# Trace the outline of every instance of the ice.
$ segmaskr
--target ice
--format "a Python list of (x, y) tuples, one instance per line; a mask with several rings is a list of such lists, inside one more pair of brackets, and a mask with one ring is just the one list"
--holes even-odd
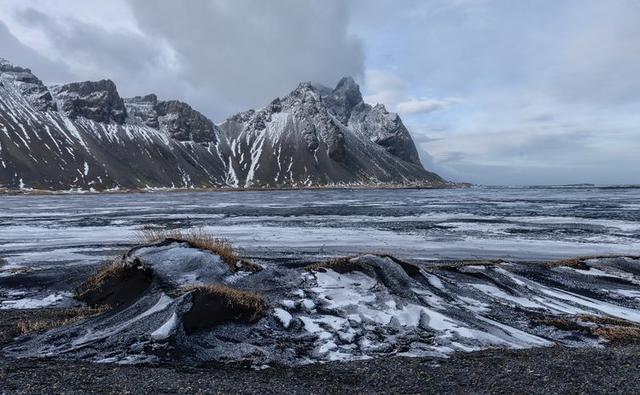
[(280, 308), (275, 308), (274, 310), (274, 314), (282, 324), (284, 328), (288, 328), (290, 324), (293, 317), (292, 316), (289, 312)]
[(178, 322), (178, 318), (176, 313), (173, 313), (169, 319), (164, 324), (151, 334), (151, 338), (156, 341), (163, 340), (169, 337), (176, 329)]
[(53, 307), (59, 304), (63, 301), (73, 297), (73, 294), (69, 293), (56, 293), (47, 296), (41, 299), (35, 298), (25, 298), (0, 301), (0, 310), (15, 309), (38, 309), (48, 307)]

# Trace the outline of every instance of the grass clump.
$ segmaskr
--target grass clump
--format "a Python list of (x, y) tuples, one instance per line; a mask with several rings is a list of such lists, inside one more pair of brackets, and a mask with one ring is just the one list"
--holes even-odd
[(269, 310), (269, 304), (262, 295), (254, 292), (237, 289), (222, 285), (206, 285), (183, 288), (184, 292), (192, 294), (192, 308), (182, 316), (182, 321), (186, 332), (191, 333), (212, 327), (223, 322), (255, 323)]
[(581, 256), (573, 258), (558, 260), (545, 263), (545, 267), (552, 269), (552, 268), (563, 267), (568, 267), (580, 270), (590, 270), (590, 266), (585, 261), (596, 259), (621, 258), (640, 259), (640, 256), (630, 255), (588, 255), (586, 256)]
[(604, 339), (613, 344), (627, 344), (640, 342), (640, 327), (636, 326), (609, 326), (605, 327), (598, 327), (593, 330), (594, 334)]
[(84, 308), (74, 308), (65, 310), (59, 313), (59, 315), (53, 318), (48, 319), (44, 318), (32, 320), (28, 319), (22, 320), (16, 324), (19, 334), (26, 335), (31, 333), (44, 331), (55, 328), (64, 326), (92, 317), (103, 313), (109, 310), (109, 307), (93, 308), (82, 307)]
[(607, 316), (599, 316), (583, 314), (572, 316), (545, 316), (532, 320), (537, 324), (551, 326), (563, 331), (580, 332), (591, 336), (598, 337), (607, 341), (612, 344), (627, 344), (640, 342), (640, 327), (635, 323), (620, 318)]
[(586, 260), (591, 258), (587, 257), (575, 257), (577, 258), (564, 259), (556, 261), (548, 262), (545, 265), (545, 267), (551, 269), (561, 267), (567, 267), (579, 270), (590, 270), (590, 267), (586, 264)]
[(179, 229), (164, 229), (147, 227), (138, 232), (138, 238), (140, 242), (145, 244), (156, 243), (166, 241), (174, 241), (187, 243), (192, 247), (212, 252), (218, 255), (229, 267), (234, 272), (240, 269), (247, 271), (259, 271), (260, 267), (244, 260), (238, 256), (232, 244), (226, 239), (217, 237), (201, 229), (197, 228), (185, 230)]
[(360, 270), (361, 265), (351, 261), (356, 257), (338, 257), (327, 261), (321, 262), (316, 263), (305, 266), (304, 269), (309, 272), (325, 272), (328, 270), (332, 270), (336, 272), (341, 274), (354, 271), (356, 270)]
[(131, 301), (143, 293), (152, 282), (152, 272), (150, 268), (141, 264), (130, 266), (125, 266), (121, 261), (115, 260), (103, 265), (96, 274), (83, 283), (76, 291), (76, 298), (84, 302), (93, 307), (107, 306), (112, 307), (116, 307)]

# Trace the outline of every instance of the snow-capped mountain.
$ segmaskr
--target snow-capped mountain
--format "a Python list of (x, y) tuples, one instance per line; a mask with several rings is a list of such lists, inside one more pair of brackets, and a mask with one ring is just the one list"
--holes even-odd
[(263, 109), (240, 113), (217, 125), (185, 103), (178, 101), (160, 101), (154, 94), (122, 99), (112, 81), (83, 82), (47, 87), (29, 70), (0, 59), (0, 187), (12, 189), (114, 189), (220, 187), (284, 187), (395, 184), (441, 185), (446, 182), (423, 168), (410, 135), (397, 114), (390, 113), (381, 105), (371, 106), (364, 103), (357, 84), (350, 78), (343, 78), (335, 89), (303, 82), (287, 96), (276, 99)]

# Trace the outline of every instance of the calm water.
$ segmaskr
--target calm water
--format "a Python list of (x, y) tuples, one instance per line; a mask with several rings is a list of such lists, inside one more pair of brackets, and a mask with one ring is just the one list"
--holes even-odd
[(588, 254), (640, 254), (640, 188), (482, 188), (463, 190), (368, 190), (127, 194), (117, 195), (0, 196), (0, 255), (9, 260), (9, 266), (41, 266), (95, 263), (135, 243), (135, 232), (145, 225), (177, 227), (201, 227), (231, 240), (249, 256), (260, 258), (293, 257), (308, 260), (326, 256), (367, 251), (389, 251), (405, 258), (420, 259), (494, 257), (537, 260)]

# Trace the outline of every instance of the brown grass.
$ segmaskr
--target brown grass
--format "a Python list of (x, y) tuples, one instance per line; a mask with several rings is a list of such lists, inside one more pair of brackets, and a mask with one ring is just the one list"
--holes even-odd
[(624, 344), (640, 342), (640, 327), (636, 326), (609, 326), (607, 327), (599, 327), (594, 329), (593, 332), (596, 335), (608, 341), (613, 344)]
[(217, 285), (208, 285), (187, 287), (183, 288), (183, 292), (196, 292), (208, 296), (218, 298), (225, 301), (228, 307), (236, 309), (244, 309), (253, 312), (249, 321), (253, 321), (264, 314), (268, 310), (269, 305), (262, 295), (252, 291), (242, 290), (223, 285), (215, 284)]
[(640, 342), (640, 327), (635, 323), (615, 317), (588, 315), (578, 315), (574, 316), (544, 316), (533, 320), (536, 324), (547, 325), (566, 331), (575, 331), (580, 332), (606, 340), (612, 344), (624, 344)]
[(568, 331), (581, 331), (583, 332), (588, 331), (588, 327), (583, 326), (576, 322), (575, 317), (567, 317), (547, 316), (546, 316), (532, 320), (537, 324), (551, 326), (561, 330)]
[(183, 288), (182, 291), (191, 293), (192, 303), (190, 310), (185, 313), (182, 318), (183, 327), (186, 333), (190, 334), (201, 330), (208, 329), (225, 322), (235, 322), (249, 324), (254, 323), (264, 315), (269, 307), (268, 302), (258, 293), (236, 289), (221, 285), (209, 285)]
[(627, 326), (636, 326), (636, 324), (634, 323), (620, 318), (607, 316), (602, 316), (588, 315), (584, 314), (576, 316), (577, 319), (583, 322), (588, 322), (601, 325)]
[(198, 228), (185, 230), (177, 229), (169, 229), (151, 228), (147, 227), (137, 233), (137, 237), (141, 243), (147, 244), (151, 243), (155, 243), (167, 240), (174, 240), (187, 243), (192, 247), (210, 251), (220, 256), (223, 261), (229, 266), (232, 271), (238, 270), (237, 264), (243, 265), (243, 262), (236, 253), (232, 245), (228, 240), (214, 236)]
[(427, 269), (454, 269), (461, 268), (469, 266), (478, 266), (493, 267), (498, 266), (504, 263), (505, 261), (499, 259), (497, 260), (472, 260), (450, 261), (438, 261), (428, 264)]
[(590, 268), (585, 261), (590, 258), (586, 257), (575, 257), (577, 258), (566, 259), (555, 261), (545, 263), (545, 267), (550, 269), (560, 267), (566, 267), (573, 268), (579, 270), (589, 270)]
[(304, 270), (311, 272), (323, 272), (327, 270), (333, 270), (339, 273), (344, 273), (359, 269), (359, 265), (352, 263), (351, 260), (355, 257), (351, 256), (349, 257), (338, 257), (327, 261), (311, 264), (304, 267)]
[(112, 260), (107, 262), (101, 266), (96, 274), (88, 279), (79, 289), (77, 293), (77, 297), (82, 300), (87, 293), (97, 290), (110, 280), (123, 277), (126, 275), (127, 270), (121, 263), (116, 260)]
[(24, 320), (17, 323), (17, 327), (20, 334), (25, 335), (31, 333), (44, 331), (55, 328), (68, 325), (81, 320), (101, 314), (109, 310), (108, 308), (104, 307), (100, 308), (76, 308), (67, 310), (64, 312), (64, 316), (58, 319), (48, 320), (44, 319), (36, 320)]
[(618, 258), (623, 258), (640, 259), (640, 256), (630, 255), (588, 255), (586, 256), (581, 256), (573, 258), (559, 260), (545, 263), (545, 267), (550, 268), (563, 267), (569, 267), (574, 268), (580, 270), (589, 270), (590, 268), (586, 263), (587, 260), (597, 259)]
[(132, 300), (144, 292), (152, 281), (152, 273), (151, 269), (143, 265), (134, 267), (123, 265), (121, 261), (116, 259), (106, 262), (103, 266), (99, 268), (96, 274), (80, 285), (76, 291), (76, 298), (84, 302), (93, 307), (104, 306), (116, 307)]

